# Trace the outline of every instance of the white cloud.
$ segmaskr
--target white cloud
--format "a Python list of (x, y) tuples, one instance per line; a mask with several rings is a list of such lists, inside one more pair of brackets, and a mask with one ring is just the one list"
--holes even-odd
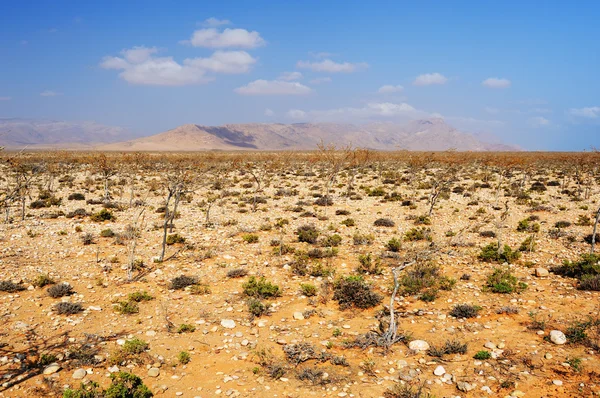
[(378, 89), (378, 93), (383, 94), (396, 93), (400, 92), (404, 90), (404, 87), (400, 85), (383, 85)]
[(332, 81), (333, 80), (329, 77), (323, 77), (321, 78), (317, 78), (310, 80), (310, 83), (313, 84), (319, 84), (328, 83)]
[(433, 117), (433, 115), (415, 108), (409, 104), (405, 103), (372, 102), (360, 107), (349, 107), (324, 110), (316, 110), (306, 111), (295, 109), (289, 111), (286, 116), (296, 119), (304, 119), (318, 121), (346, 121), (350, 120), (357, 121), (362, 121), (381, 118), (396, 120), (407, 120), (419, 118)]
[(197, 67), (188, 65), (182, 65), (178, 63), (171, 57), (153, 57), (154, 49), (143, 49), (139, 47), (135, 47), (129, 50), (124, 50), (121, 52), (125, 58), (115, 57), (105, 57), (99, 66), (105, 69), (123, 70), (119, 75), (124, 80), (132, 84), (145, 85), (172, 86), (181, 86), (185, 85), (206, 83), (212, 79), (205, 76), (206, 71)]
[(273, 117), (275, 114), (275, 112), (269, 108), (266, 108), (264, 112), (264, 115), (268, 117)]
[(600, 108), (599, 106), (596, 106), (592, 107), (576, 108), (572, 108), (569, 110), (569, 114), (573, 116), (594, 119), (600, 117)]
[(335, 62), (329, 59), (325, 59), (325, 60), (317, 62), (303, 61), (297, 61), (297, 67), (299, 68), (308, 69), (316, 72), (343, 73), (349, 73), (357, 71), (363, 69), (368, 68), (369, 65), (366, 63), (350, 63), (346, 62), (340, 63)]
[(302, 73), (295, 71), (291, 72), (283, 72), (278, 78), (278, 80), (291, 81), (298, 80), (302, 78), (303, 77)]
[(206, 83), (214, 79), (206, 74), (211, 73), (237, 74), (248, 72), (252, 66), (257, 60), (245, 51), (215, 51), (210, 57), (185, 59), (181, 65), (171, 57), (157, 57), (153, 55), (159, 51), (154, 47), (147, 47), (139, 46), (121, 51), (122, 57), (105, 57), (99, 66), (105, 69), (113, 69), (123, 71), (118, 75), (124, 80), (133, 84), (167, 86), (180, 86)]
[(62, 95), (62, 93), (57, 92), (49, 90), (46, 90), (42, 92), (41, 91), (40, 96), (45, 97), (52, 97)]
[(236, 74), (248, 72), (252, 65), (256, 63), (256, 59), (246, 52), (244, 51), (224, 51), (218, 50), (209, 57), (207, 58), (196, 58), (184, 60), (184, 65), (217, 73)]
[(336, 54), (328, 52), (309, 52), (309, 55), (313, 57), (318, 59), (329, 58), (334, 57)]
[(140, 63), (144, 62), (150, 58), (154, 54), (158, 52), (158, 48), (154, 47), (149, 48), (144, 46), (135, 46), (134, 48), (122, 50), (121, 53), (124, 57), (127, 62), (134, 63)]
[(306, 112), (298, 109), (290, 109), (286, 114), (287, 117), (293, 119), (299, 120), (304, 119), (306, 118), (307, 114)]
[(232, 29), (228, 28), (221, 32), (214, 28), (196, 30), (190, 39), (181, 43), (190, 44), (195, 47), (220, 48), (233, 47), (249, 49), (264, 46), (266, 43), (257, 31), (250, 31), (243, 29)]
[(244, 86), (236, 88), (234, 91), (239, 94), (244, 95), (305, 95), (311, 93), (312, 89), (297, 82), (289, 82), (278, 80), (266, 81), (268, 80), (255, 80)]
[(230, 25), (232, 21), (226, 20), (227, 19), (222, 20), (212, 17), (210, 17), (199, 24), (206, 27), (216, 27), (224, 25)]
[(437, 73), (421, 74), (414, 80), (413, 84), (417, 86), (437, 85), (441, 85), (446, 83), (448, 79), (442, 74), (435, 72)]
[(507, 88), (511, 86), (511, 82), (510, 80), (503, 78), (491, 77), (489, 78), (484, 80), (481, 84), (486, 87), (491, 88)]
[(530, 126), (537, 128), (548, 126), (551, 124), (549, 120), (543, 117), (539, 116), (537, 117), (533, 117), (528, 120)]

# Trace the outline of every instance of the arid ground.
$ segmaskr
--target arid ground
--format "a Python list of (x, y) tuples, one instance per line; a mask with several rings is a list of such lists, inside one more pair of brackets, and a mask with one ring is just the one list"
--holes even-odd
[(100, 153), (1, 153), (0, 180), (0, 318), (0, 397), (237, 397), (600, 397), (600, 251), (592, 233), (600, 204), (600, 157), (599, 153), (387, 153), (322, 147), (320, 151), (301, 153), (190, 153), (186, 154)]

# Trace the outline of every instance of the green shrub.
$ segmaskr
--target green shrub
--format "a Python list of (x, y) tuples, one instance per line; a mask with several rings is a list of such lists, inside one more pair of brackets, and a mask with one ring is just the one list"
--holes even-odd
[(431, 230), (424, 227), (420, 227), (422, 228), (412, 228), (405, 233), (404, 240), (408, 241), (431, 240)]
[(129, 355), (136, 355), (140, 354), (144, 352), (148, 349), (148, 343), (136, 337), (129, 340), (126, 340), (122, 347), (123, 352)]
[(358, 257), (359, 262), (359, 266), (356, 268), (356, 272), (361, 274), (365, 274), (380, 275), (382, 272), (381, 262), (379, 258), (373, 259), (371, 253), (366, 254), (360, 254)]
[(242, 285), (244, 292), (244, 294), (250, 297), (260, 298), (262, 299), (270, 297), (277, 297), (281, 295), (281, 290), (278, 286), (267, 281), (266, 278), (262, 277), (258, 279), (252, 275), (245, 284)]
[(356, 225), (355, 220), (352, 218), (347, 218), (340, 222), (340, 224), (345, 225), (347, 227), (351, 227)]
[(134, 314), (139, 313), (139, 308), (138, 304), (134, 301), (121, 301), (117, 303), (116, 303), (114, 308), (116, 312), (120, 313), (121, 314)]
[(337, 247), (341, 244), (342, 240), (341, 236), (337, 234), (333, 234), (335, 235), (328, 236), (324, 238), (321, 242), (322, 247)]
[(356, 232), (353, 236), (353, 244), (356, 245), (368, 245), (372, 244), (375, 238), (372, 234), (363, 234)]
[(519, 247), (519, 251), (524, 252), (534, 252), (536, 248), (536, 243), (533, 235), (528, 237), (523, 241)]
[(535, 233), (539, 232), (541, 226), (537, 223), (530, 223), (531, 219), (530, 218), (519, 221), (517, 228), (518, 233), (519, 232), (528, 232)]
[(32, 284), (37, 287), (41, 288), (46, 286), (48, 285), (52, 285), (56, 283), (48, 274), (41, 274), (36, 277)]
[(511, 263), (519, 259), (520, 255), (519, 251), (514, 251), (507, 245), (503, 246), (504, 250), (500, 255), (498, 252), (498, 242), (493, 242), (483, 247), (479, 255), (479, 259), (486, 262), (504, 262)]
[(307, 283), (301, 283), (300, 286), (301, 293), (306, 296), (309, 297), (315, 296), (317, 293), (317, 288), (315, 285)]
[(111, 230), (113, 229), (105, 229), (100, 232), (100, 236), (103, 237), (107, 238), (114, 237), (115, 235), (114, 231)]
[(402, 241), (396, 238), (391, 238), (386, 244), (386, 249), (389, 251), (394, 252), (398, 252), (400, 251), (402, 247)]
[(268, 307), (258, 299), (254, 298), (250, 298), (247, 302), (248, 309), (252, 316), (255, 317), (259, 317), (268, 313)]
[(141, 378), (131, 373), (119, 371), (110, 375), (112, 384), (109, 387), (104, 394), (104, 398), (149, 398), (153, 397), (153, 393), (149, 389), (143, 382)]
[(194, 325), (190, 324), (182, 324), (178, 327), (177, 332), (177, 333), (181, 334), (182, 333), (191, 333), (195, 331), (196, 329), (196, 327)]
[(345, 309), (353, 307), (364, 309), (373, 307), (377, 305), (382, 301), (382, 297), (373, 291), (371, 286), (366, 283), (361, 276), (348, 276), (337, 279), (334, 284), (334, 294), (333, 299), (337, 301), (342, 309)]
[(298, 237), (298, 242), (304, 242), (312, 244), (316, 243), (319, 235), (319, 232), (315, 226), (311, 224), (312, 225), (305, 225), (298, 227), (296, 232)]
[(513, 275), (508, 268), (495, 268), (493, 272), (487, 278), (487, 283), (486, 287), (490, 290), (495, 293), (500, 293), (507, 294), (515, 292), (520, 292), (527, 288), (527, 284), (523, 282), (518, 281), (517, 277)]
[(168, 245), (172, 245), (181, 243), (185, 243), (185, 238), (176, 233), (175, 234), (171, 234), (167, 236), (166, 240), (166, 244)]
[(179, 362), (180, 363), (184, 365), (189, 363), (191, 361), (191, 357), (189, 353), (185, 351), (180, 351), (177, 357)]
[(242, 240), (247, 243), (250, 244), (257, 243), (259, 240), (259, 236), (255, 234), (247, 233), (242, 236)]
[(110, 221), (114, 221), (116, 217), (114, 216), (112, 212), (106, 209), (101, 209), (99, 212), (95, 213), (90, 216), (90, 219), (95, 222)]
[(449, 314), (456, 318), (472, 318), (476, 317), (481, 309), (481, 307), (468, 304), (458, 304), (453, 307)]
[(154, 299), (154, 297), (149, 294), (145, 291), (137, 291), (139, 292), (134, 292), (129, 294), (128, 299), (131, 301), (136, 302), (149, 301)]
[(479, 360), (487, 360), (491, 358), (491, 353), (485, 350), (481, 350), (476, 353), (473, 358)]

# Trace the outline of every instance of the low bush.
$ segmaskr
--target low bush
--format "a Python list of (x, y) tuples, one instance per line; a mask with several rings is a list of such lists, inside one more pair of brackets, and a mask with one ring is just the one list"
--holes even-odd
[(402, 246), (402, 241), (396, 238), (391, 238), (386, 244), (386, 250), (393, 252), (398, 252), (401, 250)]
[(85, 200), (85, 195), (81, 193), (73, 193), (68, 196), (68, 200), (80, 201)]
[(304, 242), (312, 244), (316, 243), (319, 235), (319, 232), (315, 226), (311, 224), (307, 224), (299, 227), (296, 232), (299, 242)]
[(388, 218), (380, 218), (374, 221), (374, 226), (387, 227), (393, 227), (395, 226), (395, 222), (392, 220)]
[(315, 285), (307, 283), (303, 283), (301, 284), (300, 285), (300, 290), (302, 294), (308, 297), (316, 296), (317, 292), (317, 288)]
[(456, 318), (472, 318), (476, 317), (481, 309), (481, 307), (468, 304), (458, 304), (453, 307), (449, 314)]
[(143, 382), (141, 378), (131, 373), (119, 371), (110, 375), (111, 379), (111, 385), (105, 390), (101, 389), (98, 383), (92, 381), (86, 384), (82, 383), (78, 389), (67, 388), (63, 393), (63, 398), (150, 398), (154, 395)]
[(129, 294), (128, 299), (131, 301), (136, 302), (149, 301), (154, 299), (154, 297), (146, 292), (147, 291), (140, 291), (138, 292), (134, 292)]
[(227, 276), (227, 277), (232, 278), (239, 278), (248, 275), (248, 271), (246, 269), (242, 268), (238, 268), (228, 271)]
[(56, 284), (47, 289), (47, 292), (50, 297), (54, 298), (58, 298), (71, 295), (75, 293), (74, 292), (72, 286), (67, 283), (59, 283), (61, 284)]
[(191, 360), (191, 357), (189, 353), (185, 351), (181, 351), (180, 353), (179, 351), (177, 358), (180, 364), (184, 365), (188, 364)]
[(334, 284), (334, 294), (333, 299), (337, 301), (342, 309), (347, 309), (353, 307), (364, 309), (373, 307), (379, 304), (382, 300), (383, 297), (373, 291), (371, 286), (365, 282), (361, 276), (348, 276), (337, 279)]
[(185, 243), (185, 238), (176, 233), (174, 234), (169, 234), (166, 238), (166, 244), (169, 245), (180, 244)]
[(53, 309), (57, 314), (62, 315), (73, 315), (79, 313), (83, 311), (83, 307), (81, 303), (61, 302), (60, 302), (55, 305)]
[(245, 284), (242, 285), (244, 294), (250, 297), (258, 298), (262, 299), (272, 297), (277, 297), (281, 295), (281, 289), (276, 285), (266, 280), (266, 278), (262, 277), (258, 279), (252, 275)]
[(198, 278), (196, 277), (188, 276), (184, 275), (180, 275), (180, 276), (173, 278), (170, 283), (170, 289), (177, 290), (181, 290), (186, 288), (186, 287), (194, 285), (198, 283)]
[(266, 315), (269, 311), (268, 307), (260, 300), (255, 298), (250, 298), (247, 302), (248, 309), (250, 313), (253, 317), (259, 317), (263, 315)]
[(356, 245), (368, 245), (372, 244), (375, 238), (372, 234), (363, 234), (356, 232), (353, 236), (353, 244)]
[(246, 243), (250, 244), (257, 243), (259, 240), (259, 236), (256, 234), (248, 233), (243, 235), (242, 236), (242, 240)]
[(478, 255), (479, 259), (485, 262), (504, 262), (511, 263), (519, 259), (520, 255), (519, 251), (513, 251), (508, 245), (504, 245), (502, 253), (498, 253), (498, 242), (494, 242), (482, 247), (479, 257)]
[(495, 268), (492, 273), (487, 277), (487, 281), (486, 288), (495, 293), (509, 294), (510, 293), (519, 293), (527, 288), (527, 284), (518, 280), (516, 276), (512, 275), (512, 274), (508, 268)]
[(90, 216), (90, 219), (95, 222), (112, 221), (114, 221), (116, 218), (111, 211), (110, 211), (106, 209), (101, 209), (99, 212), (95, 213)]
[(48, 285), (52, 285), (56, 283), (48, 274), (41, 274), (36, 277), (32, 284), (36, 287), (40, 288), (44, 287)]
[(0, 291), (4, 292), (13, 293), (20, 291), (22, 291), (26, 289), (23, 285), (19, 283), (15, 283), (11, 281), (0, 281)]
[(478, 351), (473, 357), (474, 359), (479, 360), (487, 360), (491, 358), (491, 354), (490, 352), (485, 350), (480, 350), (482, 351)]
[(359, 264), (356, 269), (356, 272), (360, 274), (365, 274), (380, 275), (382, 272), (381, 262), (379, 258), (373, 259), (371, 253), (366, 254), (360, 254), (358, 257)]
[(404, 240), (409, 241), (431, 240), (431, 230), (424, 227), (420, 227), (422, 228), (412, 228), (406, 232), (404, 236)]
[(190, 324), (181, 324), (177, 329), (177, 333), (181, 334), (184, 333), (191, 333), (195, 331), (196, 329), (196, 327), (194, 325)]
[(121, 301), (117, 302), (114, 306), (114, 310), (118, 313), (126, 315), (135, 314), (139, 313), (139, 308), (138, 304), (134, 301), (127, 300), (129, 301)]

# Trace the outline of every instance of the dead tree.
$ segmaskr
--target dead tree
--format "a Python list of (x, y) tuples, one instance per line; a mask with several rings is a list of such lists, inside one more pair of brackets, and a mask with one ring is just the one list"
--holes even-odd
[[(177, 211), (178, 205), (183, 194), (187, 193), (188, 186), (191, 182), (191, 173), (182, 166), (184, 165), (178, 165), (175, 171), (167, 175), (165, 182), (167, 193), (165, 200), (165, 208), (163, 224), (163, 233), (161, 253), (158, 260), (161, 263), (164, 259), (166, 248), (167, 235), (168, 231), (173, 229), (173, 224)], [(173, 202), (173, 208), (171, 211), (170, 206), (172, 200)]]
[(96, 173), (99, 173), (103, 181), (104, 189), (104, 194), (103, 201), (109, 201), (111, 197), (109, 189), (109, 184), (111, 177), (115, 176), (118, 172), (118, 165), (115, 159), (109, 159), (107, 155), (103, 153), (93, 155), (90, 159), (90, 163)]

